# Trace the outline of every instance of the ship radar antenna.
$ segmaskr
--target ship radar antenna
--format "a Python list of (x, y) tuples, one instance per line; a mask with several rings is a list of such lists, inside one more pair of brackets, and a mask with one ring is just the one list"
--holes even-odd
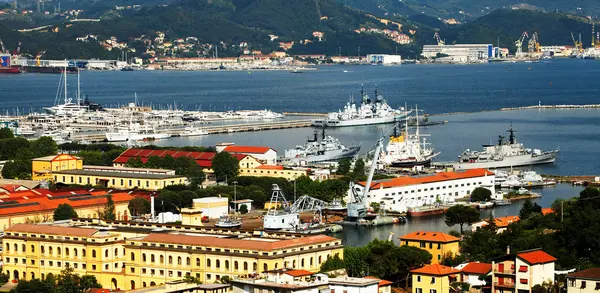
[(514, 130), (512, 124), (512, 120), (510, 124), (510, 129), (508, 130), (509, 134), (509, 142), (510, 144), (514, 144), (515, 142), (515, 137), (516, 139), (515, 134), (516, 130)]
[(326, 135), (325, 131), (326, 127), (327, 126), (323, 125), (322, 132), (322, 140), (324, 140)]

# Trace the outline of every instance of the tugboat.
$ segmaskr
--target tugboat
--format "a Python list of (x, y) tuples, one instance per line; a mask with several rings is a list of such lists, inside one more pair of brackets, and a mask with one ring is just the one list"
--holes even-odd
[(315, 130), (314, 137), (313, 139), (308, 139), (304, 145), (299, 145), (294, 149), (289, 149), (285, 150), (285, 158), (291, 161), (317, 162), (339, 160), (339, 159), (352, 157), (360, 151), (360, 146), (347, 147), (341, 144), (337, 138), (325, 134), (325, 128), (323, 128), (320, 142), (318, 139), (318, 131)]
[(417, 113), (416, 130), (414, 134), (409, 134), (408, 127), (408, 123), (405, 123), (405, 131), (401, 133), (398, 133), (398, 124), (397, 122), (394, 128), (394, 133), (390, 137), (390, 139), (381, 160), (383, 164), (395, 167), (410, 168), (416, 166), (428, 166), (431, 164), (431, 160), (440, 153), (434, 153), (434, 149), (427, 147), (426, 139), (420, 134), (419, 127), (419, 118)]
[(500, 135), (498, 141), (497, 145), (483, 145), (483, 150), (479, 152), (466, 149), (459, 157), (459, 161), (453, 164), (454, 168), (458, 170), (481, 168), (503, 168), (541, 164), (554, 163), (558, 150), (544, 151), (537, 149), (526, 149), (523, 144), (517, 142), (515, 134), (516, 130), (511, 127), (508, 131), (509, 135), (508, 141), (504, 141), (504, 136)]
[(239, 219), (234, 218), (229, 216), (221, 216), (218, 222), (214, 224), (216, 227), (225, 228), (237, 228), (241, 227), (242, 223), (243, 222)]

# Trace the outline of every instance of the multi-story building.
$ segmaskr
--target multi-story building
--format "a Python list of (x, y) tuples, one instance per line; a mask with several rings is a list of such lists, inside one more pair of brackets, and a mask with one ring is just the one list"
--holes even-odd
[(527, 251), (511, 254), (509, 248), (507, 254), (498, 258), (492, 259), (492, 293), (517, 292), (531, 292), (531, 288), (536, 285), (541, 285), (545, 282), (554, 282), (554, 271), (556, 258), (539, 249)]
[(40, 181), (43, 180), (52, 180), (52, 172), (64, 170), (81, 169), (83, 165), (83, 160), (79, 157), (74, 156), (67, 154), (57, 154), (59, 155), (54, 155), (37, 158), (32, 159), (32, 179)]
[[(494, 186), (495, 176), (493, 172), (483, 169), (472, 169), (468, 170), (436, 173), (435, 174), (379, 180), (372, 183), (368, 194), (366, 200), (368, 204), (375, 202), (382, 205), (384, 209), (399, 212), (407, 212), (409, 208), (420, 207), (424, 205), (432, 205), (438, 203), (446, 203), (453, 202), (459, 198), (468, 197), (475, 188), (480, 187), (484, 187), (490, 189), (494, 194)], [(366, 182), (358, 182), (354, 188), (361, 194)], [(350, 189), (346, 203), (352, 198)]]
[(129, 216), (128, 204), (134, 197), (126, 192), (110, 192), (99, 190), (72, 189), (70, 190), (60, 191), (36, 188), (31, 190), (17, 191), (8, 194), (4, 194), (0, 196), (3, 205), (0, 211), (0, 229), (5, 230), (11, 226), (20, 223), (32, 223), (52, 221), (54, 211), (60, 204), (68, 204), (73, 208), (79, 217), (84, 218), (98, 218), (103, 211), (107, 202), (107, 198), (110, 193), (113, 200), (115, 208), (115, 214), (118, 220), (127, 220)]
[(466, 282), (472, 287), (479, 288), (483, 286), (488, 285), (485, 280), (486, 276), (490, 273), (492, 269), (492, 265), (488, 263), (472, 262), (468, 263), (462, 264), (454, 268), (461, 270), (461, 282)]
[(400, 241), (400, 245), (406, 245), (420, 248), (429, 252), (432, 256), (432, 264), (439, 264), (443, 258), (447, 256), (453, 256), (459, 254), (459, 243), (460, 239), (445, 233), (440, 232), (419, 231), (411, 233), (399, 237)]
[(411, 271), (412, 275), (412, 293), (444, 293), (451, 292), (450, 288), (450, 284), (457, 281), (460, 273), (460, 270), (438, 264), (433, 264), (417, 269)]
[(339, 239), (323, 235), (301, 236), (282, 233), (257, 235), (253, 231), (249, 231), (208, 228), (182, 225), (123, 222), (107, 222), (78, 220), (68, 226), (19, 224), (7, 229), (3, 242), (4, 250), (4, 271), (10, 273), (11, 280), (43, 278), (50, 273), (56, 274), (66, 267), (73, 267), (78, 274), (94, 274), (104, 288), (128, 290), (164, 284), (183, 279), (187, 274), (196, 277), (204, 283), (215, 283), (225, 276), (233, 277), (282, 268), (293, 268), (316, 272), (329, 257), (338, 256), (343, 258), (343, 247)]
[(589, 268), (591, 269), (583, 270), (578, 272), (572, 273), (567, 275), (567, 293), (597, 293), (600, 289), (600, 268)]

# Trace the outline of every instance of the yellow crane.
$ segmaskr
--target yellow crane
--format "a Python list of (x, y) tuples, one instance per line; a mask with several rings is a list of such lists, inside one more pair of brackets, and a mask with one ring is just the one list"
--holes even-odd
[(434, 38), (437, 42), (438, 45), (441, 46), (445, 44), (444, 40), (442, 40), (438, 32), (435, 32), (434, 34)]
[(583, 52), (582, 44), (580, 38), (579, 41), (575, 39), (575, 38), (572, 32), (571, 35), (571, 36), (574, 43), (575, 49), (575, 55), (579, 57)]

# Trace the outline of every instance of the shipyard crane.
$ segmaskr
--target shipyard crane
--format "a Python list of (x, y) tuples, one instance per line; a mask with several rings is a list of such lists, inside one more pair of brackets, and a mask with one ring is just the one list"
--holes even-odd
[(354, 184), (354, 182), (351, 182), (350, 187), (350, 193), (352, 194), (352, 198), (353, 202), (347, 204), (347, 210), (348, 218), (352, 220), (359, 220), (367, 216), (367, 212), (366, 199), (368, 195), (371, 185), (375, 170), (377, 167), (378, 162), (380, 153), (383, 147), (383, 136), (378, 141), (375, 149), (366, 183), (362, 191), (361, 191), (359, 187)]
[(445, 44), (445, 43), (441, 38), (438, 32), (436, 31), (434, 34), (434, 38), (437, 42), (438, 45), (441, 46)]
[(36, 55), (35, 60), (36, 58), (36, 66), (41, 66), (41, 58), (46, 52), (45, 50), (40, 52)]
[(526, 31), (524, 32), (523, 32), (521, 36), (515, 43), (517, 49), (516, 53), (516, 57), (520, 57), (523, 53), (522, 50), (522, 46), (525, 40), (525, 38), (528, 38), (528, 35)]
[(315, 217), (320, 223), (322, 216), (322, 210), (330, 205), (324, 201), (305, 195), (302, 196), (293, 203), (289, 202), (280, 188), (277, 184), (272, 184), (272, 193), (267, 212), (263, 220), (263, 227), (268, 230), (295, 229), (300, 225), (300, 219), (299, 214), (303, 212), (307, 212), (311, 211), (315, 212)]
[(7, 54), (8, 52), (5, 47), (1, 39), (0, 40), (0, 50), (1, 48), (0, 54)]
[(528, 42), (528, 51), (530, 54), (533, 53), (538, 53), (540, 52), (540, 48), (539, 39), (537, 32), (534, 32)]

